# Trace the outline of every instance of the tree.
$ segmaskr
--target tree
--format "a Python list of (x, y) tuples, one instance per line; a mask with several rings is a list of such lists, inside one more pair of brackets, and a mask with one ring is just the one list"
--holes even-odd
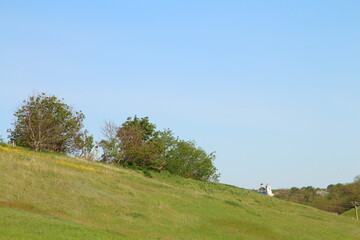
[(9, 134), (10, 141), (14, 141), (19, 146), (28, 147), (37, 151), (41, 151), (46, 150), (58, 152), (71, 152), (74, 148), (74, 139), (80, 132), (83, 125), (82, 122), (85, 117), (82, 112), (74, 112), (71, 107), (62, 102), (63, 101), (54, 96), (48, 96), (44, 93), (40, 94), (34, 95), (23, 101), (23, 105), (15, 113), (16, 121), (13, 123), (14, 129), (9, 131), (10, 135)]
[(118, 132), (118, 136), (120, 140), (120, 150), (122, 161), (123, 163), (127, 163), (133, 165), (142, 166), (147, 168), (158, 169), (159, 167), (159, 162), (161, 155), (161, 146), (158, 140), (153, 138), (146, 141), (144, 139), (144, 131), (141, 127), (134, 125), (123, 125)]
[(94, 139), (92, 135), (89, 136), (87, 130), (84, 130), (76, 135), (74, 139), (74, 151), (76, 156), (80, 157), (87, 158), (88, 153), (90, 153), (91, 149), (95, 146), (94, 143)]
[(191, 141), (185, 141), (181, 140), (175, 142), (175, 144), (169, 151), (166, 155), (167, 162), (166, 163), (165, 169), (172, 173), (188, 178), (190, 178), (202, 181), (217, 181), (219, 177), (216, 173), (217, 170), (213, 164), (215, 157), (214, 153), (207, 154), (204, 150), (199, 147), (197, 147), (195, 142)]
[(158, 134), (158, 138), (157, 140), (159, 148), (160, 146), (161, 155), (159, 159), (158, 160), (158, 169), (161, 170), (166, 168), (166, 166), (171, 149), (172, 150), (173, 150), (179, 140), (179, 138), (174, 136), (171, 130), (170, 129), (166, 129), (162, 131), (159, 131)]
[(181, 140), (173, 135), (172, 131), (168, 129), (161, 131), (156, 130), (156, 125), (150, 122), (148, 117), (140, 118), (136, 116), (133, 118), (129, 117), (119, 128), (110, 123), (106, 123), (102, 133), (106, 136), (106, 140), (101, 141), (105, 153), (103, 159), (107, 157), (109, 151), (114, 158), (115, 162), (125, 165), (133, 165), (142, 167), (148, 169), (153, 169), (158, 171), (167, 170), (172, 173), (185, 177), (203, 181), (218, 181), (219, 174), (215, 174), (217, 170), (212, 163), (215, 159), (215, 153), (208, 154), (202, 149), (196, 146), (196, 143), (191, 141), (187, 142)]
[(142, 139), (145, 143), (146, 142), (158, 137), (158, 131), (156, 131), (156, 125), (149, 122), (149, 117), (139, 118), (135, 115), (134, 118), (128, 117), (126, 122), (123, 123), (122, 126), (123, 127), (131, 126), (136, 128), (140, 130), (141, 131)]
[(119, 128), (114, 122), (106, 121), (104, 126), (101, 130), (102, 133), (105, 137), (106, 138), (100, 141), (100, 145), (103, 149), (104, 153), (102, 157), (102, 161), (107, 162), (119, 162), (120, 160), (120, 142), (117, 136), (117, 134), (119, 130)]
[(121, 162), (134, 165), (155, 169), (161, 169), (161, 163), (160, 163), (162, 148), (159, 139), (159, 133), (156, 129), (156, 125), (151, 123), (150, 122), (148, 117), (138, 118), (135, 114), (134, 118), (129, 117), (126, 122), (122, 124), (121, 128), (118, 129), (117, 136), (120, 141), (120, 150)]

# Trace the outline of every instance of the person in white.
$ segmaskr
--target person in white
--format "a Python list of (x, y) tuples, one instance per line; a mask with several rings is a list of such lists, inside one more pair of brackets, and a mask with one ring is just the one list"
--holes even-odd
[(266, 186), (266, 194), (269, 196), (274, 196), (274, 194), (272, 192), (270, 184), (268, 183)]

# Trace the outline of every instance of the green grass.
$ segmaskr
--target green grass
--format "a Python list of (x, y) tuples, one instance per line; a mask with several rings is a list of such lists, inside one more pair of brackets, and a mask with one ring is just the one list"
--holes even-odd
[[(345, 217), (350, 217), (348, 218), (356, 219), (356, 214), (355, 209), (351, 209), (347, 211), (342, 214), (341, 215)], [(359, 218), (360, 220), (360, 211), (358, 208), (358, 212)]]
[(358, 222), (351, 219), (304, 206), (261, 195), (255, 192), (222, 184), (206, 183), (169, 175), (171, 174), (151, 172), (151, 178), (146, 176), (141, 172), (105, 164), (92, 162), (51, 153), (36, 153), (21, 149), (0, 148), (0, 239), (159, 239), (168, 240), (219, 239), (289, 240), (334, 239), (360, 239), (360, 226)]
[(4, 208), (0, 208), (0, 233), (1, 239), (42, 239), (46, 240), (51, 239), (100, 239), (117, 239), (121, 236), (116, 236), (116, 234), (97, 228), (92, 227), (91, 225), (83, 224), (48, 215), (34, 213), (20, 210)]

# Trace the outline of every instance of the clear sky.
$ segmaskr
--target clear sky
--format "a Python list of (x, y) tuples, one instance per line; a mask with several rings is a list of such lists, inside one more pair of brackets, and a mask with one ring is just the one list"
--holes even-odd
[(360, 1), (303, 1), (266, 1), (209, 1), (135, 1), (19, 1), (0, 1), (0, 134), (5, 139), (14, 119), (12, 115), (26, 98), (33, 93), (44, 92), (55, 95), (86, 115), (85, 127), (98, 139), (102, 138), (100, 130), (105, 120), (111, 120), (119, 124), (136, 114), (140, 117), (149, 116), (159, 129), (169, 128), (182, 139), (195, 141), (208, 152), (217, 151), (215, 164), (221, 174), (221, 182), (247, 188), (257, 188), (260, 183), (270, 180), (273, 188), (312, 186), (325, 188), (328, 184), (351, 182), (360, 172)]

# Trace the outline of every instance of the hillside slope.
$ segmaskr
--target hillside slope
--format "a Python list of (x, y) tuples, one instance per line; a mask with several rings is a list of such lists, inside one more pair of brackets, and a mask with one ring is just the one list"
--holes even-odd
[(354, 219), (356, 219), (356, 214), (355, 209), (351, 209), (341, 214), (341, 216), (348, 217)]
[(153, 178), (147, 177), (142, 173), (114, 166), (77, 159), (55, 154), (36, 153), (21, 149), (0, 146), (0, 239), (167, 239), (223, 239), (262, 239), (266, 240), (317, 239), (360, 239), (360, 226), (357, 221), (304, 206), (261, 195), (251, 191), (221, 184), (205, 183), (168, 175), (165, 173), (153, 174)]

